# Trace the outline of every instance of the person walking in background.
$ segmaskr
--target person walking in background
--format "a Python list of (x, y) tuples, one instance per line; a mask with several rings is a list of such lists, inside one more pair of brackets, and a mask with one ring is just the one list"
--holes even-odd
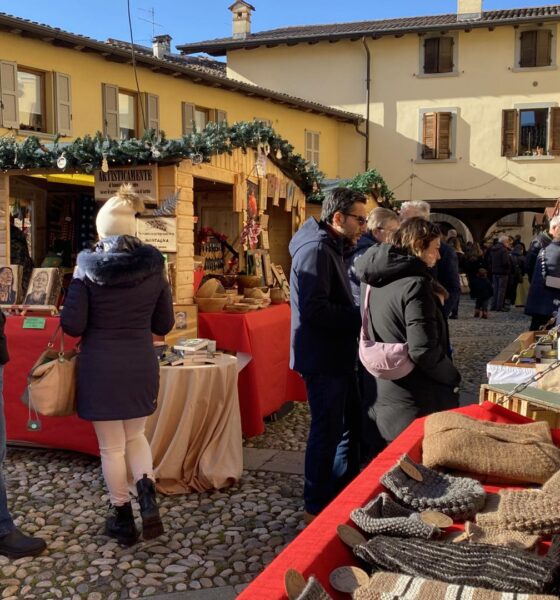
[(443, 306), (443, 313), (446, 318), (457, 319), (461, 292), (458, 257), (453, 247), (444, 241), (446, 238), (446, 226), (440, 226), (441, 236), (441, 243), (439, 247), (440, 258), (433, 268), (432, 274), (443, 287), (448, 291), (449, 295)]
[(549, 233), (552, 241), (540, 250), (535, 265), (524, 312), (532, 318), (530, 326), (530, 331), (535, 331), (547, 323), (558, 309), (557, 303), (560, 299), (560, 215), (551, 219), (549, 227)]
[(6, 337), (4, 332), (6, 319), (4, 313), (0, 310), (0, 555), (15, 559), (29, 556), (33, 557), (42, 553), (46, 547), (45, 541), (40, 538), (26, 535), (17, 528), (14, 523), (8, 507), (6, 487), (2, 469), (6, 454), (6, 427), (4, 409), (3, 386), (3, 372), (4, 366), (9, 360)]
[(446, 321), (441, 310), (439, 295), (445, 298), (445, 290), (435, 289), (430, 271), (439, 258), (440, 230), (436, 225), (421, 218), (412, 218), (404, 221), (393, 237), (392, 243), (371, 247), (356, 263), (356, 270), (362, 282), (371, 286), (370, 303), (363, 310), (368, 310), (370, 339), (388, 343), (407, 343), (409, 356), (416, 366), (411, 373), (398, 380), (378, 379), (378, 394), (373, 413), (378, 427), (385, 441), (389, 444), (416, 418), (440, 411), (458, 407), (460, 375), (449, 355), (449, 340)]
[[(355, 272), (355, 261), (364, 254), (371, 246), (389, 242), (394, 233), (399, 227), (399, 216), (391, 210), (381, 207), (375, 207), (368, 216), (367, 230), (361, 237), (355, 247), (351, 248), (345, 257), (352, 292), (356, 306), (360, 307), (360, 289), (361, 283)], [(373, 408), (377, 394), (376, 379), (363, 366), (357, 359), (357, 371), (361, 412), (361, 431), (360, 450), (361, 464), (366, 466), (385, 446), (374, 421), (368, 416)]]
[(508, 235), (501, 235), (498, 240), (490, 249), (488, 255), (488, 259), (489, 269), (492, 275), (492, 284), (494, 291), (494, 297), (491, 310), (501, 312), (509, 310), (505, 305), (506, 294), (510, 275), (512, 271), (512, 265), (509, 253), (510, 239)]
[(402, 203), (399, 212), (399, 216), (401, 223), (408, 219), (416, 217), (420, 217), (428, 221), (430, 217), (430, 206), (427, 202), (420, 200), (410, 200)]
[(530, 283), (532, 279), (538, 255), (542, 249), (547, 247), (551, 243), (552, 239), (547, 230), (539, 232), (532, 240), (526, 253), (525, 269)]
[(164, 531), (157, 506), (151, 449), (144, 433), (147, 417), (155, 411), (159, 385), (159, 364), (153, 347), (152, 334), (164, 336), (172, 329), (174, 321), (170, 288), (164, 276), (164, 257), (158, 250), (134, 237), (136, 230), (135, 215), (142, 210), (142, 200), (126, 185), (103, 205), (97, 216), (96, 223), (99, 241), (94, 250), (85, 250), (78, 255), (76, 271), (70, 285), (61, 316), (62, 329), (69, 335), (82, 338), (78, 366), (77, 401), (79, 417), (93, 422), (99, 444), (103, 475), (109, 491), (112, 510), (106, 521), (105, 533), (125, 545), (133, 545), (139, 536), (134, 519), (128, 485), (127, 464), (130, 468), (138, 492), (144, 539), (153, 539)]
[(310, 522), (359, 471), (360, 412), (356, 377), (358, 338), (361, 322), (359, 308), (354, 301), (343, 256), (364, 233), (366, 221), (365, 197), (360, 193), (347, 188), (338, 188), (331, 192), (323, 202), (320, 222), (310, 217), (293, 237), (289, 245), (292, 262), (290, 278), (291, 296), (291, 348), (290, 367), (302, 375), (306, 386), (311, 418), (305, 458), (305, 480), (304, 485), (305, 521)]
[(493, 287), (488, 278), (487, 270), (483, 268), (479, 268), (476, 275), (472, 280), (470, 286), (470, 295), (475, 301), (475, 308), (474, 317), (476, 318), (480, 317), (486, 319), (490, 318), (488, 309), (490, 300), (494, 293)]

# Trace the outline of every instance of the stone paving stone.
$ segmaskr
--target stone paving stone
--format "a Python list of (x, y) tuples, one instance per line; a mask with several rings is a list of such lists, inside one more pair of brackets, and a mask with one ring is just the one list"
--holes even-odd
[(273, 457), (262, 465), (261, 470), (270, 471), (280, 473), (286, 473), (299, 474), (303, 475), (304, 469), (304, 460), (305, 456), (304, 452), (282, 451), (278, 451)]
[(243, 447), (243, 468), (249, 470), (259, 470), (262, 466), (273, 458), (279, 451), (272, 449), (251, 448)]

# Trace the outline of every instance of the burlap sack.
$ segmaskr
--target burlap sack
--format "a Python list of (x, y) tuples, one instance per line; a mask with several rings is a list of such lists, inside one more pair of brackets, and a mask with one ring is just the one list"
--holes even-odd
[(443, 412), (430, 415), (425, 422), (423, 445), (423, 464), (431, 468), (443, 467), (463, 472), (492, 477), (494, 481), (534, 483), (543, 484), (560, 469), (560, 449), (553, 444), (548, 423), (538, 422), (520, 425), (495, 423), (477, 420), (459, 413)]

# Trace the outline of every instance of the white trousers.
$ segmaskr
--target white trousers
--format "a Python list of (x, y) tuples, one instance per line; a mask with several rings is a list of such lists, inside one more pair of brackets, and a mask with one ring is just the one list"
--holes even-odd
[(150, 479), (154, 480), (152, 452), (144, 433), (147, 417), (126, 420), (112, 421), (94, 421), (93, 423), (98, 440), (100, 451), (103, 476), (109, 491), (111, 503), (116, 506), (121, 506), (130, 501), (128, 482), (128, 468), (132, 474), (134, 482), (139, 481), (145, 473)]

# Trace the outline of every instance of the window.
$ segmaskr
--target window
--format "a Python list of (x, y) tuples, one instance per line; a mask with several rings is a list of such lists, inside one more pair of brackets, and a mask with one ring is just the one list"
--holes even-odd
[(203, 131), (207, 124), (210, 122), (227, 124), (227, 112), (220, 109), (211, 109), (198, 106), (192, 103), (182, 102), (182, 124), (183, 136), (193, 133), (195, 127), (198, 133)]
[(159, 96), (148, 93), (143, 93), (139, 96), (142, 103), (142, 110), (139, 114), (139, 99), (138, 94), (121, 89), (117, 86), (110, 84), (102, 84), (103, 108), (103, 134), (115, 139), (129, 139), (138, 136), (138, 130), (143, 131), (150, 128), (159, 131)]
[[(6, 128), (27, 131), (58, 133), (62, 135), (71, 135), (71, 82), (69, 76), (58, 72), (44, 72), (21, 66), (13, 61), (0, 61), (1, 125)], [(46, 94), (47, 88), (53, 92)]]
[(452, 36), (440, 36), (438, 37), (432, 37), (424, 39), (424, 59), (423, 72), (426, 74), (452, 73), (454, 70), (454, 49), (455, 43)]
[(519, 38), (519, 67), (524, 68), (546, 67), (552, 65), (552, 31), (549, 29), (540, 28), (535, 30), (526, 30), (521, 32)]
[(118, 96), (119, 135), (119, 139), (127, 139), (134, 138), (136, 134), (136, 121), (137, 117), (136, 100), (136, 95), (131, 93), (119, 91)]
[(44, 101), (45, 99), (45, 89), (44, 74), (34, 71), (19, 68), (17, 73), (18, 87), (19, 128), (23, 130), (40, 131), (45, 131), (46, 122)]
[(560, 107), (529, 107), (525, 108), (502, 110), (502, 156), (508, 157), (552, 155), (556, 156), (560, 155)]
[(425, 160), (446, 160), (452, 158), (452, 123), (453, 113), (449, 112), (424, 112), (422, 115), (422, 135), (421, 158)]
[(306, 130), (305, 135), (305, 155), (307, 162), (314, 165), (318, 167), (319, 165), (320, 137), (320, 133)]

